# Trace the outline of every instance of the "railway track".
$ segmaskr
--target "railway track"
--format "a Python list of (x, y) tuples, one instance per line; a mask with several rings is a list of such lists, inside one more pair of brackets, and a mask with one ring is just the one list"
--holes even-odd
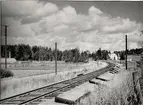
[(93, 72), (91, 72), (87, 74), (78, 76), (69, 80), (67, 80), (60, 82), (50, 85), (40, 88), (27, 92), (13, 96), (8, 98), (2, 99), (0, 101), (0, 105), (35, 105), (40, 103), (44, 99), (50, 99), (57, 96), (59, 94), (65, 91), (70, 90), (70, 89), (94, 78), (108, 71), (114, 67), (115, 65), (113, 63), (109, 63), (108, 61), (108, 66), (106, 67)]

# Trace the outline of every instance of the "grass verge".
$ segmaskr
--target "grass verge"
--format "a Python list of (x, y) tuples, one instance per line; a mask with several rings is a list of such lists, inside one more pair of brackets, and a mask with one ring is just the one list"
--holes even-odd
[(130, 105), (132, 103), (133, 105), (136, 105), (134, 104), (133, 103), (134, 103), (136, 99), (136, 95), (134, 91), (133, 84), (132, 74), (131, 72), (123, 71), (125, 72), (121, 72), (117, 77), (116, 75), (113, 81), (111, 81), (107, 82), (105, 86), (105, 83), (104, 85), (100, 84), (99, 85), (95, 85), (95, 88), (93, 92), (88, 96), (81, 100), (80, 101), (78, 104), (79, 105)]
[(55, 83), (60, 81), (69, 79), (73, 78), (77, 76), (77, 74), (83, 73), (87, 73), (97, 69), (105, 67), (106, 65), (105, 63), (101, 63), (100, 66), (97, 66), (96, 63), (95, 64), (90, 66), (74, 70), (69, 71), (59, 72), (56, 76), (54, 73), (41, 75), (32, 76), (28, 77), (20, 78), (6, 78), (1, 80), (1, 97), (2, 99), (8, 97), (18, 94), (28, 91), (39, 88), (45, 86), (49, 85), (50, 84)]

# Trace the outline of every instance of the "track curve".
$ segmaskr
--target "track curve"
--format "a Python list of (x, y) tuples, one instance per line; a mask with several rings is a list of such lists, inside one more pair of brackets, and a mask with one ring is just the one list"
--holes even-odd
[(47, 98), (45, 99), (49, 98), (48, 99), (56, 96), (61, 93), (70, 89), (81, 84), (94, 78), (108, 71), (114, 67), (115, 65), (115, 64), (108, 62), (107, 62), (108, 64), (109, 65), (96, 71), (91, 72), (84, 75), (79, 76), (71, 79), (60, 82), (50, 85), (43, 87), (30, 91), (20, 94), (7, 98), (3, 99), (0, 100), (0, 105), (25, 105), (23, 104), (29, 105), (27, 104), (31, 105), (35, 105), (41, 102), (43, 100), (41, 99)]

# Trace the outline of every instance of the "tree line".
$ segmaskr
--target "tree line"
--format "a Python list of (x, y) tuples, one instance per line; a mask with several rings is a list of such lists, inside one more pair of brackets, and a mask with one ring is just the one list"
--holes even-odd
[[(32, 60), (39, 61), (51, 61), (55, 60), (55, 49), (49, 48), (51, 47), (34, 46), (27, 45), (23, 44), (20, 44), (16, 45), (7, 45), (7, 57), (11, 56), (11, 58), (15, 58), (16, 60), (25, 61), (31, 60), (32, 62)], [(73, 48), (75, 49), (71, 49), (62, 51), (58, 49), (57, 50), (57, 59), (58, 61), (73, 62), (88, 62), (88, 61), (90, 58), (94, 60), (107, 60), (109, 58), (108, 55), (109, 51), (103, 50), (101, 50), (101, 48), (96, 51), (92, 53), (91, 53), (87, 50), (88, 51), (83, 51), (79, 52), (81, 51), (77, 48)], [(2, 53), (1, 54), (2, 57), (5, 57), (5, 46), (3, 45), (2, 44), (1, 49)]]
[[(15, 58), (16, 60), (25, 61), (31, 60), (40, 61), (51, 61), (55, 60), (55, 49), (53, 49), (49, 47), (37, 46), (32, 46), (23, 44), (20, 44), (16, 45), (7, 45), (7, 57), (9, 57), (9, 53), (10, 51), (11, 58)], [(88, 62), (89, 59), (98, 60), (106, 60), (111, 58), (109, 56), (110, 52), (111, 51), (103, 50), (100, 47), (98, 50), (91, 53), (91, 52), (87, 50), (85, 51), (81, 51), (77, 48), (73, 48), (75, 49), (71, 49), (62, 51), (58, 49), (57, 50), (57, 59), (58, 61), (73, 62)], [(143, 48), (138, 48), (136, 49), (131, 49), (127, 51), (127, 54), (130, 55), (134, 55), (141, 54), (143, 52)], [(115, 53), (119, 56), (121, 60), (124, 60), (125, 58), (125, 51), (116, 51), (113, 53)], [(2, 53), (1, 54), (2, 57), (5, 57), (5, 46), (3, 45), (2, 44), (1, 49)]]
[[(137, 49), (133, 49), (127, 50), (127, 55), (139, 55), (143, 52), (143, 48), (135, 48)], [(125, 59), (125, 51), (114, 51), (114, 54), (115, 52), (118, 56), (119, 54), (120, 59), (123, 60)]]

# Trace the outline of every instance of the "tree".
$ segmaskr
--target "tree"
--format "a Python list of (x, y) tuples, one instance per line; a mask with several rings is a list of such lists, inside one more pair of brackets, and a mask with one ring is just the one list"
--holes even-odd
[(125, 60), (125, 52), (121, 52), (120, 55), (120, 60)]
[(39, 47), (37, 46), (33, 46), (32, 49), (33, 53), (37, 53), (35, 52), (39, 51)]
[(28, 60), (32, 59), (32, 51), (30, 46), (28, 45), (20, 44), (22, 45), (18, 45), (16, 48), (16, 60), (20, 60), (25, 61), (23, 60)]
[(102, 59), (107, 60), (109, 58), (108, 55), (108, 51), (104, 50), (102, 52)]
[(89, 59), (88, 52), (86, 51), (82, 52), (81, 52), (79, 61), (82, 62), (88, 62), (88, 57)]
[(24, 53), (22, 45), (18, 45), (16, 48), (16, 60), (23, 60), (23, 51)]
[(99, 48), (96, 53), (97, 57), (97, 59), (101, 59), (101, 54), (102, 56), (101, 49), (102, 48)]

